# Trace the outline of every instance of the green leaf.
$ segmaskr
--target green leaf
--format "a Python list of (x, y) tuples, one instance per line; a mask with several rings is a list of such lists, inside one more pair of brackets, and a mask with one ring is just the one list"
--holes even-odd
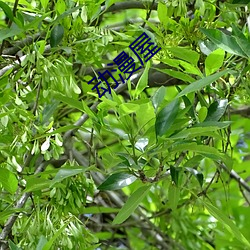
[(203, 121), (205, 122), (198, 123), (193, 126), (194, 127), (217, 127), (217, 129), (220, 129), (228, 127), (228, 126), (233, 123), (230, 121), (216, 122), (218, 121)]
[(75, 12), (79, 10), (79, 9), (83, 7), (83, 5), (81, 4), (68, 10), (63, 13), (57, 17), (55, 21), (52, 23), (57, 23), (61, 20), (68, 16), (69, 15), (70, 15)]
[(63, 37), (64, 33), (64, 29), (62, 25), (60, 24), (59, 24), (55, 26), (54, 27), (51, 32), (50, 41), (50, 43), (51, 47), (56, 47), (61, 41)]
[(178, 202), (180, 197), (180, 189), (174, 184), (176, 183), (171, 182), (168, 190), (168, 203), (170, 208), (174, 211), (177, 209)]
[(58, 108), (59, 102), (55, 100), (52, 100), (49, 104), (45, 104), (44, 107), (42, 114), (42, 124), (46, 124), (50, 119), (53, 115), (56, 109)]
[(139, 104), (129, 103), (121, 103), (123, 104), (119, 105), (119, 109), (121, 114), (130, 114), (135, 112), (140, 109), (140, 105)]
[(179, 79), (183, 81), (189, 82), (190, 83), (194, 81), (195, 79), (187, 74), (182, 72), (171, 69), (158, 69), (157, 67), (157, 71), (159, 71), (175, 78)]
[(223, 64), (224, 61), (225, 51), (221, 49), (218, 49), (209, 54), (205, 61), (205, 72), (207, 76), (210, 75), (220, 69), (220, 68)]
[(121, 172), (113, 174), (106, 179), (98, 188), (100, 190), (115, 190), (120, 189), (131, 184), (132, 183), (137, 179), (135, 176), (124, 172)]
[(232, 23), (232, 34), (233, 36), (241, 39), (247, 42), (248, 42), (247, 38), (245, 36), (242, 32), (236, 25), (237, 24)]
[(0, 8), (2, 8), (6, 16), (12, 21), (14, 21), (14, 17), (13, 13), (11, 9), (7, 4), (2, 1), (0, 1)]
[(158, 115), (156, 117), (155, 126), (156, 136), (161, 136), (166, 133), (174, 122), (178, 113), (179, 108), (179, 104), (178, 99), (174, 99), (173, 101), (160, 111)]
[(43, 250), (43, 248), (46, 244), (48, 242), (45, 236), (43, 235), (41, 235), (37, 246), (36, 249), (37, 250)]
[(42, 190), (49, 188), (51, 184), (51, 180), (46, 179), (41, 177), (38, 178), (37, 176), (26, 177), (26, 187), (24, 191), (25, 192), (37, 191)]
[[(24, 29), (26, 31), (32, 29), (37, 29), (37, 28), (45, 18), (50, 16), (51, 14), (51, 12), (46, 12), (45, 14), (41, 16), (39, 15), (40, 16), (35, 16), (35, 18), (28, 15), (30, 17), (31, 17), (31, 19), (32, 21), (25, 26)], [(26, 14), (27, 16), (27, 13)]]
[(200, 56), (201, 55), (197, 52), (189, 49), (178, 47), (174, 48), (169, 48), (168, 50), (173, 53), (174, 56), (176, 57), (184, 60), (191, 63), (192, 65), (196, 66), (198, 62)]
[(250, 56), (250, 41), (249, 43), (248, 39), (245, 38), (243, 39), (239, 37), (235, 37), (235, 38), (237, 42), (240, 47), (249, 58)]
[(49, 0), (40, 0), (41, 4), (44, 9), (46, 9), (49, 2)]
[(232, 54), (238, 55), (242, 57), (246, 57), (246, 55), (237, 42), (236, 38), (232, 36), (229, 36), (225, 34), (221, 31), (216, 29), (208, 29), (200, 28), (201, 32), (202, 32), (213, 42), (220, 48)]
[(119, 0), (106, 0), (105, 2), (105, 6), (107, 10), (111, 5), (112, 5), (118, 1)]
[(224, 75), (232, 71), (228, 70), (224, 70), (220, 72), (219, 72), (201, 79), (194, 82), (189, 85), (177, 95), (177, 98), (187, 94), (193, 92), (197, 91), (203, 88), (217, 80)]
[(214, 131), (220, 128), (216, 127), (192, 127), (187, 129), (186, 129), (176, 134), (171, 136), (170, 139), (188, 139), (193, 138), (195, 137), (204, 135), (205, 136), (207, 132)]
[(153, 95), (151, 99), (153, 106), (156, 112), (158, 108), (163, 101), (166, 93), (166, 87), (162, 86), (159, 88), (158, 88), (154, 95)]
[(146, 65), (146, 67), (139, 80), (136, 87), (134, 96), (135, 96), (136, 99), (142, 91), (147, 87), (148, 83), (148, 73), (150, 66), (150, 61), (148, 61)]
[(204, 158), (202, 155), (196, 155), (194, 156), (185, 162), (184, 167), (187, 168), (185, 167), (189, 168), (193, 168), (194, 166), (198, 166), (200, 163)]
[(82, 104), (83, 103), (77, 100), (61, 94), (56, 92), (55, 91), (53, 97), (58, 100), (69, 105), (70, 106), (79, 110), (83, 112), (85, 112), (85, 110)]
[(113, 224), (120, 224), (123, 222), (131, 215), (141, 202), (148, 192), (151, 186), (152, 185), (145, 185), (139, 188), (131, 195), (130, 196), (127, 201), (121, 209), (117, 215), (112, 223)]
[(0, 168), (0, 182), (4, 188), (5, 189), (12, 194), (14, 194), (16, 191), (18, 187), (18, 181), (16, 177), (12, 172), (7, 169), (3, 168)]
[(8, 241), (10, 249), (11, 250), (23, 250), (20, 248), (16, 245), (10, 240)]
[(198, 112), (198, 117), (200, 122), (203, 122), (205, 119), (207, 115), (208, 109), (204, 106), (202, 106)]
[(184, 143), (183, 146), (178, 144), (172, 147), (171, 151), (172, 153), (186, 150), (196, 152), (215, 161), (222, 160), (230, 169), (232, 164), (230, 161), (232, 159), (225, 154), (219, 152), (216, 148), (205, 145), (197, 145), (197, 144), (193, 142), (191, 143)]
[(21, 29), (17, 26), (15, 25), (10, 28), (4, 29), (2, 29), (0, 31), (0, 42), (7, 38), (14, 36), (16, 36), (23, 32), (23, 29)]
[[(191, 118), (195, 120), (196, 120), (195, 111), (194, 113), (194, 108), (190, 101), (186, 96), (182, 96), (183, 102), (184, 100), (185, 108), (189, 109), (188, 110), (188, 113)], [(179, 86), (176, 86), (176, 87), (179, 93), (180, 91), (181, 93), (181, 88), (180, 90)]]
[(226, 110), (228, 104), (228, 100), (226, 99), (221, 99), (223, 100), (216, 101), (209, 106), (208, 111), (207, 118), (206, 116), (205, 122), (211, 121), (215, 121), (215, 122), (220, 120), (220, 119), (224, 114)]
[(55, 184), (56, 183), (60, 182), (66, 178), (68, 178), (68, 177), (76, 175), (80, 173), (85, 172), (86, 169), (82, 167), (78, 166), (74, 167), (73, 166), (69, 166), (67, 167), (61, 168), (58, 172), (54, 178), (51, 183), (51, 186)]
[(223, 212), (211, 204), (200, 199), (203, 203), (210, 214), (214, 217), (220, 222), (221, 222), (226, 229), (234, 236), (239, 240), (246, 246), (249, 248), (250, 248), (250, 243), (240, 231), (233, 221), (228, 218)]
[(15, 209), (7, 207), (5, 211), (0, 212), (0, 222), (3, 223), (4, 223), (6, 219), (8, 219), (9, 216), (15, 213), (22, 212), (24, 211), (23, 207), (22, 209), (18, 208), (20, 209)]
[(167, 14), (168, 10), (167, 12), (167, 7), (165, 3), (159, 2), (158, 4), (157, 11), (158, 17), (161, 23), (163, 24), (167, 24), (168, 18)]
[(201, 187), (202, 187), (204, 179), (204, 177), (202, 173), (193, 168), (186, 167), (185, 169), (193, 175), (195, 176), (199, 183)]
[(201, 77), (203, 77), (203, 75), (200, 70), (197, 66), (193, 66), (193, 65), (187, 62), (181, 60), (177, 60), (179, 61), (179, 65), (182, 66), (182, 67), (185, 73), (188, 73), (200, 76)]
[(170, 166), (170, 172), (171, 178), (175, 185), (178, 186), (179, 174), (179, 172), (182, 170), (179, 168), (175, 168), (177, 167)]
[(92, 207), (84, 207), (80, 208), (81, 215), (82, 214), (97, 214), (110, 213), (114, 213), (119, 212), (120, 209), (111, 207), (94, 206), (90, 206)]
[(53, 244), (53, 243), (65, 229), (68, 225), (70, 223), (68, 222), (66, 223), (67, 222), (63, 222), (65, 223), (61, 228), (55, 232), (53, 236), (45, 245), (42, 250), (47, 250), (51, 249), (51, 248)]

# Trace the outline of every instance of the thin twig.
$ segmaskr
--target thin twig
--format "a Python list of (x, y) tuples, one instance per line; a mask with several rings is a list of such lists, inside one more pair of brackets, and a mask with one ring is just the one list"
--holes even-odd
[(250, 205), (250, 201), (243, 189), (241, 185), (239, 185), (240, 190), (245, 200), (248, 205), (249, 207)]
[(46, 33), (44, 32), (40, 32), (31, 36), (27, 36), (26, 38), (13, 44), (13, 47), (7, 48), (3, 50), (3, 55), (15, 55), (15, 54), (26, 46), (30, 45), (36, 41), (44, 37)]
[(230, 177), (238, 182), (240, 186), (242, 186), (246, 191), (250, 192), (250, 186), (237, 174), (234, 170), (230, 170), (226, 167), (224, 163), (220, 163), (222, 164), (218, 164), (220, 168), (221, 168), (227, 172), (230, 176)]
[[(0, 235), (0, 242), (6, 238), (9, 234), (10, 233), (13, 226), (18, 216), (16, 213), (9, 217), (9, 218), (5, 224)], [(26, 194), (25, 192), (17, 202), (14, 208), (15, 209), (19, 209), (23, 207), (31, 194), (31, 192), (27, 192)], [(48, 164), (47, 162), (44, 162), (36, 169), (35, 174), (37, 174), (44, 171), (44, 170)]]
[(149, 10), (147, 13), (146, 19), (142, 25), (141, 27), (144, 28), (146, 24), (146, 21), (148, 21), (150, 17), (153, 7), (155, 3), (155, 0), (153, 0)]
[(41, 85), (41, 79), (39, 83), (38, 82), (38, 87), (37, 92), (36, 99), (33, 109), (33, 114), (36, 115), (36, 113), (38, 105), (40, 95)]
[[(13, 12), (13, 16), (15, 16), (19, 0), (15, 0), (15, 3), (14, 4), (12, 14)], [(2, 44), (0, 48), (0, 55), (2, 55), (2, 53), (6, 43), (6, 42), (5, 38), (2, 42)], [(8, 22), (8, 28), (10, 28), (12, 24), (12, 20), (9, 19)]]

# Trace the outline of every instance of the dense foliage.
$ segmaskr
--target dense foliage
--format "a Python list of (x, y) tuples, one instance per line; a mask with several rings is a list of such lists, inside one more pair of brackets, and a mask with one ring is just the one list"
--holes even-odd
[[(227, 1), (203, 0), (136, 1), (96, 0), (9, 0), (0, 2), (0, 106), (0, 139), (0, 249), (35, 249), (39, 250), (62, 249), (250, 249), (250, 209), (250, 189), (249, 150), (250, 144), (249, 69), (250, 46), (248, 1), (240, 0)], [(97, 82), (87, 83), (101, 72), (114, 68), (107, 66), (122, 50), (128, 53), (140, 65), (139, 60), (128, 47), (143, 31), (162, 49), (127, 81), (100, 98), (93, 87)], [(112, 75), (119, 80), (119, 71)]]

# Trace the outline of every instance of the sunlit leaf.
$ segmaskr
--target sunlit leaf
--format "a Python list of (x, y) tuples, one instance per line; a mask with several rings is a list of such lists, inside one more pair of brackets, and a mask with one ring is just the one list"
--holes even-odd
[(148, 138), (141, 138), (135, 143), (135, 147), (139, 150), (143, 152), (145, 148), (148, 144), (148, 140), (149, 142)]
[(169, 51), (172, 52), (175, 57), (179, 58), (191, 63), (193, 65), (197, 65), (200, 55), (196, 51), (180, 47), (175, 47), (169, 48)]
[(119, 108), (121, 111), (121, 113), (129, 114), (134, 112), (138, 110), (140, 107), (140, 105), (132, 103), (124, 103), (120, 105)]
[(242, 57), (246, 57), (246, 55), (237, 42), (236, 38), (232, 36), (227, 35), (221, 31), (216, 29), (208, 29), (200, 28), (201, 31), (213, 42), (220, 48), (232, 54), (238, 55)]
[(198, 113), (198, 117), (200, 122), (203, 122), (205, 119), (207, 115), (207, 111), (208, 111), (206, 107), (202, 106), (204, 107), (201, 107)]
[(14, 20), (14, 16), (12, 11), (10, 7), (5, 3), (2, 1), (0, 1), (0, 8), (2, 8), (6, 16), (12, 21)]
[(204, 122), (213, 121), (217, 122), (224, 114), (226, 110), (228, 104), (228, 100), (227, 99), (224, 99), (216, 101), (210, 105), (208, 109), (208, 113), (206, 118)]
[(70, 106), (75, 108), (83, 112), (85, 111), (81, 102), (77, 100), (61, 94), (59, 93), (54, 93), (54, 97), (58, 100), (69, 105)]
[(60, 182), (64, 179), (69, 177), (72, 176), (76, 175), (85, 171), (85, 168), (83, 167), (76, 167), (70, 166), (66, 168), (66, 167), (60, 169), (52, 181), (51, 185), (56, 184), (54, 183)]
[(240, 231), (233, 221), (226, 216), (222, 211), (211, 204), (207, 202), (203, 201), (203, 203), (211, 215), (215, 217), (218, 221), (222, 223), (228, 231), (232, 233), (232, 235), (242, 242), (246, 247), (250, 248), (250, 243)]
[(152, 103), (155, 110), (157, 111), (158, 108), (163, 101), (166, 93), (166, 88), (163, 86), (161, 86), (155, 93), (152, 98), (151, 101), (152, 99)]
[(173, 211), (176, 210), (180, 196), (180, 189), (175, 185), (177, 184), (171, 183), (170, 184), (168, 191), (168, 202), (169, 206)]
[(46, 9), (49, 2), (49, 0), (42, 0), (40, 1), (43, 8)]
[(209, 54), (205, 61), (205, 69), (206, 75), (210, 75), (220, 69), (223, 64), (225, 54), (224, 50), (220, 49), (218, 49)]
[(58, 230), (54, 233), (53, 237), (51, 237), (49, 241), (46, 243), (42, 249), (44, 250), (48, 250), (51, 249), (52, 246), (54, 242), (59, 236), (61, 234), (62, 234), (66, 227), (67, 227), (69, 223), (70, 222), (66, 223)]
[(138, 97), (141, 92), (147, 87), (148, 83), (148, 73), (150, 66), (150, 61), (148, 61), (146, 65), (146, 67), (141, 76), (137, 84), (135, 92), (135, 97)]
[(217, 127), (217, 129), (220, 129), (228, 127), (231, 124), (233, 123), (230, 121), (225, 121), (221, 122), (220, 120), (220, 122), (216, 121), (203, 121), (205, 122), (198, 123), (193, 126), (194, 127)]
[(167, 12), (167, 7), (165, 3), (161, 2), (159, 2), (158, 5), (157, 9), (158, 17), (160, 21), (162, 24), (166, 24), (168, 19), (167, 13), (168, 11)]
[(195, 79), (189, 75), (180, 71), (177, 71), (173, 69), (158, 69), (157, 67), (157, 70), (168, 75), (181, 80), (185, 82), (189, 82), (190, 83), (194, 81), (195, 81)]
[(137, 179), (134, 175), (123, 172), (121, 172), (113, 174), (106, 179), (98, 188), (100, 190), (115, 190), (120, 189), (131, 184), (132, 183)]
[(184, 139), (193, 138), (197, 136), (207, 135), (205, 134), (211, 131), (214, 131), (220, 128), (216, 127), (192, 127), (187, 129), (186, 129), (170, 137), (170, 138), (175, 139), (179, 139), (186, 138)]
[(201, 79), (194, 82), (189, 85), (182, 91), (176, 96), (179, 97), (180, 97), (189, 93), (194, 92), (201, 89), (214, 82), (224, 75), (230, 72), (229, 70), (224, 70), (220, 72), (219, 72)]
[(18, 181), (16, 177), (12, 172), (7, 169), (3, 168), (0, 168), (0, 182), (5, 189), (12, 194), (14, 194), (16, 191), (18, 187)]
[(26, 178), (26, 187), (24, 191), (27, 192), (34, 191), (38, 191), (43, 190), (49, 188), (51, 184), (51, 180), (46, 179), (41, 177), (31, 176)]

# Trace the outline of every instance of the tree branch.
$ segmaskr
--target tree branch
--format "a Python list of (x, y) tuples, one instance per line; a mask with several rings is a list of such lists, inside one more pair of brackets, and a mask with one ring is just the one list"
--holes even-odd
[(242, 186), (246, 191), (250, 192), (250, 187), (237, 173), (233, 170), (229, 170), (226, 166), (226, 165), (222, 163), (223, 164), (219, 164), (219, 167), (226, 171), (230, 176), (230, 177), (238, 182), (240, 186)]
[[(0, 77), (2, 76), (8, 71), (12, 69), (14, 69), (14, 70), (19, 68), (21, 66), (20, 63), (21, 62), (23, 62), (27, 56), (28, 55), (25, 55), (21, 57), (20, 56), (19, 60), (15, 60), (13, 63), (8, 65), (1, 69), (0, 70)], [(44, 51), (45, 53), (50, 51), (51, 48), (50, 45), (46, 45), (45, 47), (45, 51)]]
[[(8, 236), (11, 231), (12, 228), (18, 216), (17, 214), (13, 214), (13, 215), (9, 217), (9, 218), (5, 224), (0, 235), (0, 243)], [(19, 209), (23, 207), (31, 194), (31, 192), (27, 192), (26, 194), (25, 192), (17, 202), (14, 208), (15, 209)], [(34, 174), (37, 174), (44, 171), (44, 170), (48, 164), (48, 162), (43, 162), (43, 163), (39, 165)]]
[(3, 50), (3, 55), (15, 55), (18, 51), (22, 49), (26, 46), (30, 45), (35, 41), (39, 40), (45, 36), (45, 32), (40, 32), (38, 33), (37, 33), (32, 36), (28, 36), (24, 39), (13, 44), (13, 47), (7, 48)]

